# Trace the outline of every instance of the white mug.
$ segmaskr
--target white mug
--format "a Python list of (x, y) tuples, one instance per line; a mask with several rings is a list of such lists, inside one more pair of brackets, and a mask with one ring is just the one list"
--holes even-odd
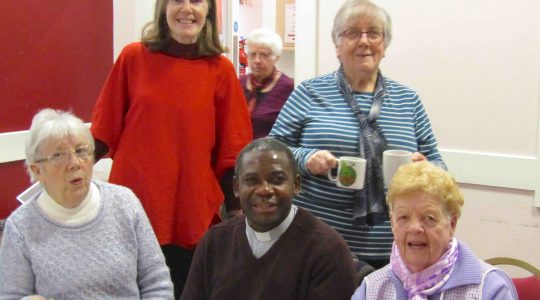
[(397, 170), (401, 165), (406, 164), (412, 162), (412, 157), (413, 153), (409, 151), (403, 150), (387, 150), (383, 152), (383, 171), (384, 185), (388, 188), (392, 178)]
[(327, 174), (329, 180), (336, 183), (336, 186), (347, 189), (354, 189), (358, 190), (363, 188), (365, 179), (366, 161), (365, 159), (357, 157), (353, 157), (343, 156), (344, 157), (337, 158), (338, 168), (336, 177), (332, 176), (331, 171), (332, 170), (328, 170), (328, 176)]

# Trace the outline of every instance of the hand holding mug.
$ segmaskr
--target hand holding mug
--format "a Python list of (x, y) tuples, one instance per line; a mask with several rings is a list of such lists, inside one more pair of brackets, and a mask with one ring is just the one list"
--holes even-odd
[[(384, 185), (388, 188), (390, 184), (392, 178), (397, 170), (401, 165), (413, 162), (413, 153), (409, 151), (401, 150), (387, 150), (383, 152), (383, 171)], [(425, 158), (424, 156), (418, 153), (421, 157)]]
[(310, 172), (311, 174), (315, 175), (319, 175), (326, 174), (329, 169), (337, 167), (336, 157), (328, 150), (319, 150), (312, 154), (308, 159), (306, 163), (306, 167)]
[(411, 159), (412, 159), (412, 162), (427, 161), (427, 159), (424, 155), (419, 152), (414, 152)]

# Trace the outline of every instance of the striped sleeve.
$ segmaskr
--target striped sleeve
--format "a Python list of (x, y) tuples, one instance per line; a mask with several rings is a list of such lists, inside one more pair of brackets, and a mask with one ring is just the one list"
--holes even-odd
[(300, 146), (300, 141), (303, 129), (304, 119), (310, 107), (311, 99), (309, 92), (302, 82), (292, 93), (284, 105), (269, 135), (281, 141), (289, 146), (294, 155), (295, 159), (299, 165), (299, 167), (303, 172), (307, 171), (305, 166), (307, 159), (319, 149), (312, 149)]

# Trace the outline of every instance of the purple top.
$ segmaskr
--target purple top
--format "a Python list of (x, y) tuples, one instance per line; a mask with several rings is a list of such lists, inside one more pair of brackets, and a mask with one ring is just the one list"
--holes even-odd
[[(269, 133), (282, 107), (294, 89), (294, 80), (281, 72), (281, 76), (275, 85), (270, 91), (263, 93), (258, 93), (258, 97), (256, 106), (251, 116), (253, 132), (253, 137), (254, 139), (262, 137), (266, 137)], [(240, 80), (246, 99), (248, 96), (248, 92), (246, 87), (247, 79), (247, 75), (240, 76)]]
[[(475, 257), (471, 250), (460, 241), (458, 244), (459, 249), (459, 253), (457, 261), (451, 276), (443, 287), (441, 291), (445, 291), (470, 285), (476, 285), (481, 284), (483, 274), (481, 268), (481, 261)], [(516, 290), (510, 278), (501, 270), (495, 268), (495, 270), (487, 274), (483, 283), (482, 296), (481, 300), (503, 300), (518, 299)], [(392, 272), (390, 278), (397, 293), (397, 300), (406, 299), (402, 283), (396, 275)], [(352, 296), (351, 300), (361, 300), (366, 299), (366, 283), (364, 279), (361, 285)], [(428, 300), (435, 299), (440, 299), (441, 292), (430, 296), (429, 295)]]

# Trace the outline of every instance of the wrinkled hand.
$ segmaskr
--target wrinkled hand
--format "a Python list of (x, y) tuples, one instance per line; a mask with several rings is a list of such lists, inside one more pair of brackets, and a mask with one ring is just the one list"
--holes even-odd
[(47, 300), (46, 298), (40, 295), (29, 295), (31, 296), (27, 296), (21, 299), (22, 300)]
[(318, 175), (327, 174), (328, 170), (337, 166), (336, 157), (330, 152), (326, 150), (321, 150), (316, 152), (309, 157), (307, 161), (306, 166), (310, 173), (314, 175)]
[(425, 156), (418, 152), (414, 152), (416, 153), (413, 153), (412, 158), (411, 157), (412, 162), (426, 161), (428, 159)]

